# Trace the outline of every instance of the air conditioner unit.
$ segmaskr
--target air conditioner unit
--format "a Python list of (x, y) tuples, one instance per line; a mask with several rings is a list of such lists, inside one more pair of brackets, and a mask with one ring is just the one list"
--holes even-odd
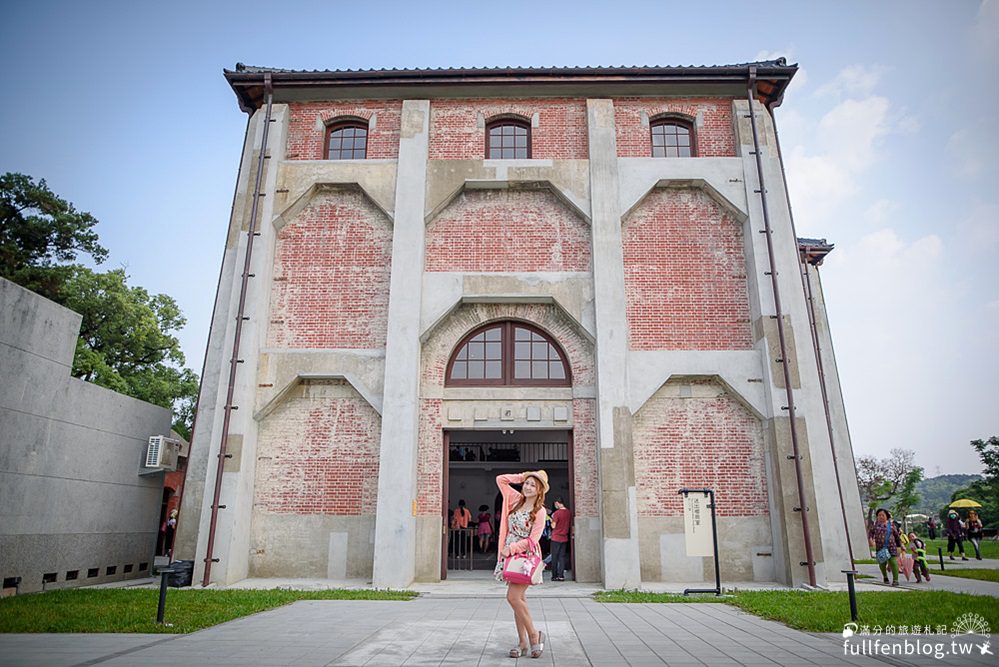
[(173, 471), (177, 469), (178, 458), (182, 442), (158, 434), (149, 438), (144, 464), (145, 472), (160, 471)]

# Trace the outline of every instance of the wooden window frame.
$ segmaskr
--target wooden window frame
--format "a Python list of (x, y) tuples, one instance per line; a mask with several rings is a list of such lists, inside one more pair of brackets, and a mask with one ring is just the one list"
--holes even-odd
[[(525, 386), (568, 387), (572, 385), (571, 368), (564, 350), (561, 345), (546, 332), (539, 328), (526, 322), (515, 320), (503, 320), (488, 323), (477, 327), (463, 337), (453, 349), (445, 370), (445, 386), (464, 387)], [(488, 330), (501, 328), (501, 377), (490, 379), (452, 379), (452, 368), (458, 355), (471, 339)], [(565, 377), (560, 379), (543, 378), (535, 379), (519, 379), (515, 377), (515, 328), (521, 328), (537, 334), (553, 347), (564, 370)]]
[[(489, 121), (485, 124), (484, 154), (486, 159), (532, 159), (532, 131), (531, 122), (525, 119), (518, 117), (503, 116)], [(503, 158), (491, 156), (490, 136), (493, 129), (506, 126), (510, 126), (522, 128), (526, 131), (526, 157)]]
[[(326, 127), (325, 132), (323, 155), (323, 160), (331, 161), (338, 160), (352, 160), (367, 159), (367, 149), (369, 145), (370, 136), (368, 131), (369, 127), (368, 121), (360, 118), (341, 118), (329, 123)], [(360, 158), (344, 158), (340, 157), (334, 158), (330, 156), (330, 151), (331, 135), (336, 131), (348, 128), (364, 129), (365, 133), (365, 142), (364, 157)]]
[[(697, 142), (696, 134), (693, 122), (689, 119), (684, 117), (670, 116), (660, 116), (650, 121), (649, 126), (650, 153), (652, 157), (667, 159), (672, 159), (690, 157), (698, 157)], [(687, 130), (690, 141), (690, 156), (655, 156), (654, 153), (655, 148), (654, 143), (655, 128), (668, 126), (670, 125), (681, 127)]]

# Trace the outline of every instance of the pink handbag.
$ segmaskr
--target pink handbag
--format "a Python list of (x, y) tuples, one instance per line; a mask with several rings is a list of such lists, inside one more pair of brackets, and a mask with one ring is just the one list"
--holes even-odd
[(511, 555), (505, 559), (502, 576), (505, 582), (516, 584), (536, 585), (542, 583), (543, 569), (543, 563), (538, 546), (533, 540), (529, 538), (529, 550), (524, 553)]

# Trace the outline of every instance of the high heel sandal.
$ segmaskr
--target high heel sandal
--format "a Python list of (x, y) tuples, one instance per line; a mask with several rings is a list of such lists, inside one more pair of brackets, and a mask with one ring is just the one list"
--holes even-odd
[(535, 644), (531, 644), (530, 651), (531, 649), (531, 658), (538, 658), (542, 655), (544, 648), (544, 635), (542, 631), (539, 631), (538, 636), (538, 642)]
[(511, 648), (509, 652), (509, 657), (513, 658), (517, 658), (522, 657), (527, 654), (528, 650), (527, 648), (520, 646), (516, 646), (518, 647)]

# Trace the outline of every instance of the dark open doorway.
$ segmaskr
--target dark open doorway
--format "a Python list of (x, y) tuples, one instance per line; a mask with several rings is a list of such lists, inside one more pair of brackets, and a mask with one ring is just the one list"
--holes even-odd
[[(442, 512), (444, 524), (442, 547), (441, 578), (446, 580), (448, 571), (480, 571), (485, 575), (492, 571), (496, 562), (498, 527), (501, 504), (495, 481), (497, 475), (536, 469), (545, 469), (549, 476), (550, 490), (546, 496), (546, 504), (550, 512), (557, 497), (561, 497), (571, 504), (573, 496), (572, 471), (572, 433), (567, 430), (511, 430), (489, 431), (445, 431), (444, 438), (445, 467)], [(452, 527), (454, 513), (463, 499), (471, 519), (468, 528)], [(478, 524), (484, 515), (488, 513), (488, 538), (481, 538)], [(550, 546), (546, 537), (541, 544), (544, 555), (548, 555)], [(569, 566), (572, 570), (572, 543), (570, 539)]]

